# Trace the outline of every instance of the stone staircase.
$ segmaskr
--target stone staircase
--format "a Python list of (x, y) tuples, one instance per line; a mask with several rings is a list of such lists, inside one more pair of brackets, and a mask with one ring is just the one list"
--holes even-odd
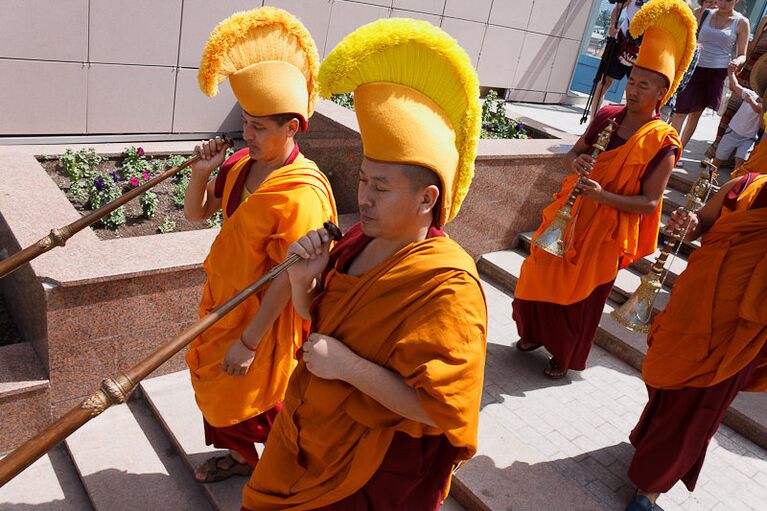
[[(213, 455), (225, 453), (204, 444), (202, 418), (197, 408), (187, 371), (182, 371), (146, 380), (140, 384), (133, 399), (125, 405), (115, 406), (89, 422), (0, 490), (0, 511), (67, 511), (71, 510), (118, 511), (149, 510), (222, 511), (239, 510), (241, 505), (241, 491), (248, 478), (236, 477), (214, 484), (199, 484), (193, 478), (193, 468)], [(443, 506), (444, 511), (464, 511), (463, 507), (450, 497)]]
[[(645, 335), (632, 332), (624, 328), (611, 317), (610, 313), (624, 303), (639, 285), (640, 277), (649, 270), (659, 252), (635, 262), (629, 267), (619, 271), (609, 298), (604, 308), (596, 339), (596, 343), (618, 358), (640, 371), (647, 348)], [(481, 275), (508, 294), (513, 296), (523, 260), (529, 255), (532, 232), (518, 234), (512, 248), (482, 255), (477, 264)], [(725, 416), (724, 423), (763, 448), (767, 448), (767, 393), (740, 393)], [(684, 169), (679, 167), (674, 170), (664, 197), (662, 223), (666, 223), (671, 212), (686, 203), (685, 196), (697, 177), (698, 169), (688, 170), (694, 166), (689, 161)], [(674, 260), (670, 256), (666, 266), (668, 270), (663, 287), (654, 304), (654, 314), (663, 309), (668, 302), (671, 290), (677, 278), (687, 266), (687, 259), (700, 245), (700, 240), (685, 242)], [(718, 182), (723, 183), (730, 179), (728, 171), (722, 170)]]

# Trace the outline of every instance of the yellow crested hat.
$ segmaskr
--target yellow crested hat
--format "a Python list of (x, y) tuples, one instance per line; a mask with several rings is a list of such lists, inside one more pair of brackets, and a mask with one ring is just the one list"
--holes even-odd
[(250, 115), (258, 117), (280, 114), (296, 114), (301, 117), (302, 129), (306, 129), (307, 121), (313, 112), (317, 94), (318, 53), (313, 39), (302, 23), (288, 12), (272, 7), (264, 7), (257, 9), (236, 13), (223, 21), (214, 29), (205, 47), (198, 74), (200, 89), (211, 98), (217, 94), (219, 84), (228, 78), (234, 94), (244, 111)]
[(439, 176), (442, 186), (441, 209), (438, 221), (441, 226), (455, 217), (468, 190), (473, 176), (476, 147), (480, 131), (479, 79), (469, 57), (456, 41), (440, 29), (425, 21), (399, 18), (381, 19), (361, 27), (350, 34), (326, 57), (319, 71), (320, 94), (326, 98), (334, 94), (352, 92), (365, 156), (378, 161), (418, 165), (432, 170)]
[(696, 46), (696, 19), (689, 6), (683, 0), (650, 0), (636, 14), (631, 21), (630, 28), (631, 35), (636, 38), (643, 34), (640, 50), (634, 65), (660, 74), (667, 78), (670, 88), (660, 104), (665, 104), (674, 94), (693, 57)]

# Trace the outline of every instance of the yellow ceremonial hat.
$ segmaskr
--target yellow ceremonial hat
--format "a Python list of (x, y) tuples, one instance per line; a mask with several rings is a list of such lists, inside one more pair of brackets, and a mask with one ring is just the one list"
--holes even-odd
[(640, 50), (634, 65), (646, 69), (657, 72), (667, 78), (670, 88), (660, 104), (665, 104), (674, 94), (693, 57), (696, 46), (696, 19), (689, 6), (683, 0), (650, 0), (637, 13), (633, 18), (630, 25), (631, 35), (636, 38), (643, 34)]
[(477, 143), (480, 131), (480, 111), (478, 78), (469, 57), (456, 41), (440, 29), (425, 21), (395, 18), (377, 20), (356, 30), (339, 43), (323, 62), (319, 72), (320, 94), (324, 97), (352, 91), (365, 157), (384, 162), (412, 164), (431, 169), (439, 176), (442, 186), (441, 208), (438, 223), (443, 225), (456, 217), (473, 177)]
[(220, 23), (213, 31), (205, 47), (198, 75), (200, 88), (208, 96), (215, 96), (218, 91), (218, 85), (228, 78), (234, 94), (244, 111), (250, 115), (258, 117), (279, 114), (295, 114), (301, 118), (302, 130), (306, 129), (308, 118), (312, 115), (317, 95), (316, 87), (319, 59), (315, 43), (306, 28), (291, 13), (272, 7), (265, 7), (257, 9), (236, 13)]

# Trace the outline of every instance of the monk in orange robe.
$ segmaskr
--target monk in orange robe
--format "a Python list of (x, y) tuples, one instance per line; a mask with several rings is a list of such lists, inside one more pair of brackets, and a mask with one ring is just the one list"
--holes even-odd
[[(305, 233), (328, 220), (336, 221), (336, 211), (330, 183), (315, 163), (302, 156), (294, 137), (299, 130), (305, 130), (314, 99), (313, 84), (318, 69), (304, 66), (311, 61), (313, 44), (304, 27), (288, 13), (270, 7), (234, 15), (220, 24), (211, 36), (200, 70), (200, 82), (207, 93), (227, 73), (242, 109), (243, 137), (248, 146), (227, 160), (214, 180), (209, 176), (224, 160), (226, 146), (216, 138), (195, 148), (201, 159), (192, 166), (191, 178), (185, 198), (185, 214), (190, 220), (204, 220), (222, 208), (224, 222), (204, 264), (207, 277), (200, 306), (200, 316), (208, 314), (285, 259), (288, 247)], [(279, 409), (308, 323), (296, 313), (290, 302), (290, 287), (286, 274), (274, 280), (266, 291), (253, 295), (192, 342), (186, 356), (197, 403), (203, 415), (206, 444), (230, 450), (226, 456), (212, 457), (194, 472), (200, 482), (214, 482), (235, 474), (248, 475), (259, 460), (254, 443), (264, 443)], [(228, 46), (235, 32), (241, 42), (251, 36), (260, 45), (247, 51)], [(239, 70), (222, 69), (224, 60)], [(264, 73), (270, 77), (266, 82), (258, 77)], [(249, 27), (250, 33), (242, 34), (243, 27)]]
[(627, 474), (639, 489), (635, 500), (646, 505), (653, 504), (660, 493), (668, 492), (680, 479), (692, 491), (703, 463), (709, 441), (717, 430), (727, 409), (740, 390), (762, 392), (767, 390), (767, 245), (767, 176), (751, 173), (727, 183), (696, 213), (675, 212), (669, 224), (688, 229), (687, 240), (703, 235), (701, 248), (694, 252), (685, 271), (675, 283), (668, 306), (655, 320), (648, 335), (649, 347), (643, 367), (643, 376), (648, 388), (649, 400), (639, 421), (630, 438), (636, 450)]
[[(478, 131), (478, 83), (469, 57), (443, 31), (423, 21), (382, 19), (355, 31), (328, 55), (320, 70), (320, 86), (329, 94), (353, 90), (365, 157), (361, 166), (358, 194), (361, 222), (352, 227), (330, 254), (326, 230), (311, 231), (288, 250), (305, 260), (289, 268), (293, 302), (300, 315), (312, 318), (312, 333), (302, 347), (302, 359), (290, 380), (283, 407), (274, 424), (262, 458), (243, 492), (243, 510), (437, 510), (446, 496), (452, 470), (476, 451), (486, 338), (487, 307), (474, 261), (462, 248), (445, 236), (440, 227), (454, 217), (468, 189)], [(426, 73), (443, 78), (446, 83), (425, 81)], [(448, 116), (454, 115), (464, 130), (455, 129)], [(388, 76), (388, 70), (401, 64), (402, 71)], [(352, 62), (347, 76), (338, 68)], [(409, 80), (427, 85), (416, 91)]]
[[(677, 132), (658, 117), (659, 109), (671, 96), (688, 64), (695, 46), (694, 18), (682, 1), (659, 26), (649, 26), (638, 58), (626, 85), (626, 107), (605, 107), (599, 111), (589, 128), (565, 157), (565, 168), (574, 172), (564, 182), (553, 203), (543, 211), (543, 222), (534, 235), (536, 240), (550, 224), (574, 188), (580, 190), (567, 231), (564, 257), (555, 256), (533, 245), (529, 256), (523, 264), (512, 307), (520, 338), (515, 347), (524, 353), (545, 346), (552, 356), (543, 373), (550, 378), (563, 378), (569, 369), (584, 370), (604, 308), (618, 270), (655, 251), (661, 214), (663, 193), (672, 170), (682, 152)], [(594, 161), (591, 155), (597, 136), (611, 119), (619, 123), (605, 150)], [(643, 31), (649, 22), (656, 23), (656, 18), (643, 16), (644, 7), (632, 21), (632, 34)], [(680, 27), (685, 28), (681, 36), (673, 31)]]

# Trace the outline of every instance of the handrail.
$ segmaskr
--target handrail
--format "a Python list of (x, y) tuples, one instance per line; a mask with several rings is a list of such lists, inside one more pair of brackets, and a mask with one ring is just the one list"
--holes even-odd
[[(291, 254), (286, 259), (263, 276), (202, 318), (178, 336), (160, 347), (151, 354), (125, 372), (102, 381), (101, 386), (76, 406), (40, 433), (20, 446), (0, 461), (0, 488), (39, 458), (91, 419), (99, 415), (112, 405), (126, 402), (136, 385), (144, 378), (155, 370), (251, 295), (259, 291), (262, 287), (276, 278), (289, 267), (301, 258), (295, 254)], [(331, 222), (325, 222), (324, 227), (335, 241), (341, 238), (341, 230)]]

